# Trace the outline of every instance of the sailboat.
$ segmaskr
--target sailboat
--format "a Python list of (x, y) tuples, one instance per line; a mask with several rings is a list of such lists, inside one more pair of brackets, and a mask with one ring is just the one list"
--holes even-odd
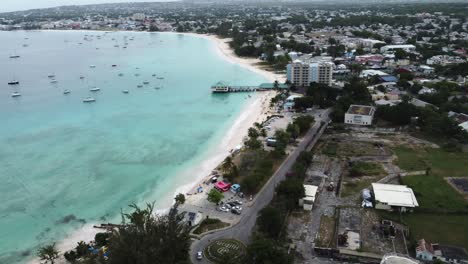
[(8, 84), (9, 85), (19, 85), (19, 81), (15, 80), (11, 80), (13, 81), (9, 81)]
[(16, 91), (12, 93), (11, 96), (12, 97), (17, 97), (21, 96), (21, 93), (20, 93)]

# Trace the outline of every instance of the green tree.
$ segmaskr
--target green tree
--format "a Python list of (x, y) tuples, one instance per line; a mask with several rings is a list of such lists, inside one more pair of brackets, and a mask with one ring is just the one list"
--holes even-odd
[(224, 198), (224, 194), (219, 191), (215, 189), (211, 189), (211, 190), (208, 194), (208, 201), (212, 202), (216, 204), (217, 204)]
[(290, 138), (290, 134), (285, 131), (281, 129), (276, 131), (275, 132), (275, 140), (276, 138), (275, 151), (276, 151), (283, 154), (289, 142)]
[(106, 246), (108, 244), (108, 240), (110, 236), (110, 233), (104, 233), (100, 232), (102, 233), (96, 233), (94, 241), (95, 241), (97, 246), (99, 247)]
[(154, 204), (147, 204), (146, 209), (141, 209), (134, 204), (130, 206), (135, 212), (128, 214), (122, 213), (122, 224), (118, 229), (113, 231), (112, 235), (109, 241), (109, 251), (110, 253), (108, 263), (113, 264), (117, 264), (140, 263), (144, 264), (148, 263), (178, 263), (176, 264), (188, 263), (189, 256), (190, 240), (189, 234), (190, 228), (184, 220), (184, 214), (179, 214), (176, 207), (171, 208), (167, 215), (160, 216), (154, 214)]
[(186, 199), (184, 194), (180, 193), (176, 195), (175, 200), (175, 201), (177, 205), (181, 205), (185, 203)]
[(292, 138), (296, 139), (300, 134), (300, 128), (297, 124), (291, 123), (289, 124), (288, 125), (286, 131), (290, 134)]
[(258, 225), (260, 230), (261, 231), (266, 234), (272, 238), (277, 238), (281, 232), (283, 220), (280, 210), (277, 208), (269, 206), (261, 210), (258, 217), (257, 222)]
[(297, 207), (299, 199), (305, 197), (305, 191), (302, 179), (290, 178), (288, 178), (280, 183), (277, 188), (276, 190), (279, 196), (282, 196), (286, 201), (286, 203), (288, 207), (288, 209), (294, 209)]
[(251, 137), (245, 142), (245, 146), (249, 149), (254, 150), (262, 148), (263, 145), (261, 141), (256, 138)]
[(80, 257), (88, 255), (89, 251), (89, 245), (85, 242), (83, 241), (79, 241), (76, 246), (75, 249), (76, 252), (78, 257)]
[(37, 253), (37, 255), (41, 261), (45, 261), (45, 263), (49, 263), (54, 264), (56, 259), (59, 257), (59, 252), (56, 248), (54, 243), (40, 247)]
[(258, 130), (253, 127), (252, 127), (248, 129), (248, 135), (250, 138), (254, 138), (255, 139), (259, 137), (259, 133)]
[(402, 49), (397, 49), (395, 52), (395, 57), (397, 60), (406, 59), (406, 58), (408, 55), (406, 51)]

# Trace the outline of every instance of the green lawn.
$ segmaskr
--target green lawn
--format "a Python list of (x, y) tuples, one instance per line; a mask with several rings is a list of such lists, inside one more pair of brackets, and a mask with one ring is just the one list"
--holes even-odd
[[(404, 146), (399, 146), (392, 149), (398, 157), (397, 165), (402, 169), (409, 171), (425, 170), (430, 167), (430, 175), (419, 175), (402, 177), (402, 183), (411, 187), (415, 193), (420, 206), (412, 213), (406, 214), (402, 216), (402, 220), (409, 226), (411, 235), (415, 240), (424, 238), (431, 242), (456, 245), (468, 248), (468, 214), (445, 214), (442, 212), (453, 212), (468, 211), (468, 202), (445, 181), (444, 177), (468, 177), (468, 153), (456, 152), (448, 152), (442, 149), (428, 148), (411, 148)], [(399, 218), (397, 214), (386, 213), (381, 212), (382, 217), (386, 214), (391, 218)]]
[(403, 220), (410, 226), (410, 232), (413, 238), (417, 240), (418, 239), (423, 238), (431, 242), (436, 243), (446, 244), (460, 246), (468, 248), (468, 215), (451, 215), (429, 214), (407, 214), (403, 216)]
[(357, 175), (364, 175), (368, 176), (375, 175), (381, 175), (385, 174), (385, 170), (383, 169), (382, 165), (376, 162), (367, 162), (357, 161), (359, 162), (354, 162), (351, 167), (351, 173), (357, 173)]
[[(460, 210), (468, 210), (468, 204), (461, 195), (452, 188), (442, 177), (431, 174), (429, 175), (422, 175), (402, 177), (402, 183), (412, 188), (418, 201), (420, 208), (427, 209), (435, 209), (443, 211)], [(468, 221), (468, 215), (467, 217), (467, 223)]]
[(447, 152), (442, 149), (428, 148), (420, 148), (414, 149), (403, 146), (399, 146), (392, 149), (398, 157), (397, 165), (401, 168), (408, 171), (423, 170), (430, 166), (432, 173), (444, 177), (468, 177), (468, 153), (460, 152)]
[(468, 223), (468, 215), (447, 214), (417, 213), (418, 212), (412, 213), (402, 214), (401, 220), (399, 213), (394, 213), (381, 210), (375, 210), (383, 219), (388, 219), (397, 222), (402, 222), (410, 227), (410, 236), (415, 240), (423, 238), (434, 243), (440, 243), (460, 246), (468, 248)]

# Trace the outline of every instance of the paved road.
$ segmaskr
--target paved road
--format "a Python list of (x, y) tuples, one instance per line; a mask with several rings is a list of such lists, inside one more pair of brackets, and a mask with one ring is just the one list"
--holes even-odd
[(285, 175), (290, 170), (299, 154), (306, 149), (310, 150), (324, 131), (320, 129), (320, 134), (316, 137), (317, 134), (321, 126), (321, 121), (328, 122), (330, 110), (324, 110), (320, 116), (316, 114), (315, 118), (316, 122), (307, 133), (294, 151), (290, 154), (257, 195), (256, 199), (252, 206), (248, 208), (244, 208), (241, 220), (237, 224), (230, 228), (207, 235), (196, 241), (192, 245), (190, 254), (192, 263), (210, 263), (208, 260), (204, 259), (200, 261), (196, 260), (195, 256), (197, 251), (201, 251), (212, 241), (223, 238), (232, 238), (237, 239), (247, 244), (249, 241), (251, 233), (256, 221), (259, 211), (269, 204), (273, 197), (275, 188), (278, 183), (285, 179)]

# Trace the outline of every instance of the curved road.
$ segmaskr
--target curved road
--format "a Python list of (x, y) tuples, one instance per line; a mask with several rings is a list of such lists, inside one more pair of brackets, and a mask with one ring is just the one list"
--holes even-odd
[(315, 115), (315, 122), (298, 146), (284, 161), (257, 195), (254, 202), (251, 207), (244, 207), (241, 220), (236, 224), (229, 228), (203, 236), (201, 239), (193, 242), (191, 247), (190, 256), (192, 263), (201, 263), (205, 264), (212, 263), (206, 259), (200, 260), (196, 260), (196, 252), (204, 250), (208, 244), (215, 240), (225, 238), (230, 238), (239, 240), (246, 244), (248, 244), (252, 230), (255, 225), (259, 211), (268, 205), (274, 196), (274, 191), (277, 184), (285, 179), (286, 174), (294, 164), (296, 159), (301, 152), (305, 150), (310, 150), (314, 146), (324, 129), (321, 129), (321, 121), (328, 123), (329, 119), (330, 108), (326, 110), (322, 111), (321, 115)]

